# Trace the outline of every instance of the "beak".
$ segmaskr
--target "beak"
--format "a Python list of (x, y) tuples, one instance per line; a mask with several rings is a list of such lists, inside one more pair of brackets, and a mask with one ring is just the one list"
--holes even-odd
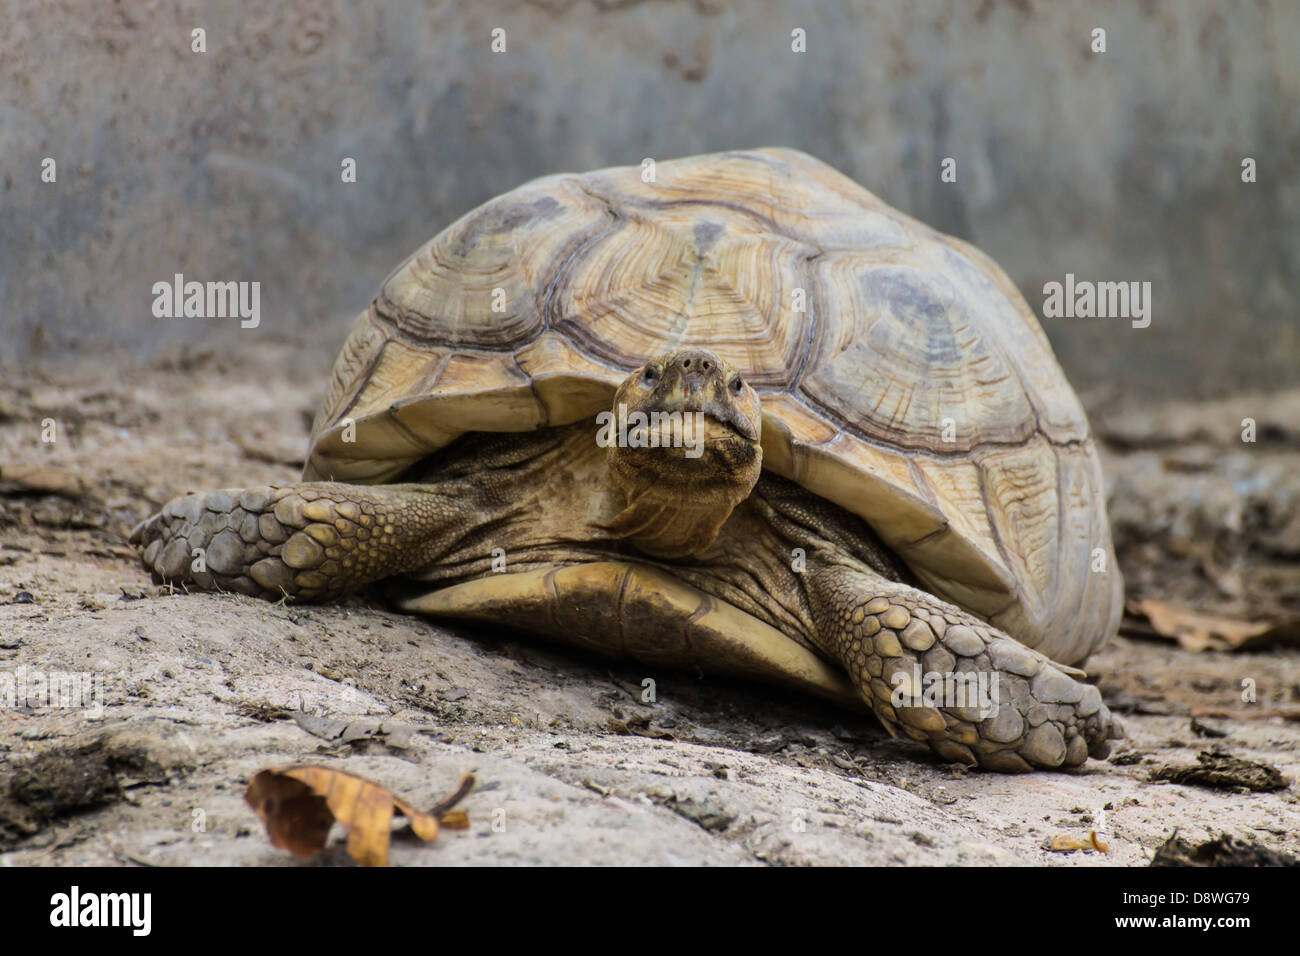
[(750, 441), (758, 441), (758, 432), (756, 426), (750, 422), (736, 409), (718, 400), (711, 394), (700, 394), (705, 390), (692, 387), (685, 391), (679, 383), (671, 392), (663, 397), (662, 406), (665, 411), (700, 412), (729, 427), (739, 435)]

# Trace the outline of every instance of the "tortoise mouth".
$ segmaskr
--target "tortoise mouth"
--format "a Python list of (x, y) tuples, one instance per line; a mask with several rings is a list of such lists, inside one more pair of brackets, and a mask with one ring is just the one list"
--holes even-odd
[(709, 411), (702, 412), (707, 419), (722, 427), (732, 435), (749, 443), (756, 442), (758, 437), (753, 428), (739, 416), (720, 418)]
[(721, 426), (726, 432), (750, 443), (757, 442), (759, 438), (758, 428), (739, 410), (715, 399), (711, 396), (706, 398), (692, 396), (683, 401), (670, 401), (661, 403), (658, 408), (644, 408), (648, 412), (687, 415), (697, 414), (717, 426)]

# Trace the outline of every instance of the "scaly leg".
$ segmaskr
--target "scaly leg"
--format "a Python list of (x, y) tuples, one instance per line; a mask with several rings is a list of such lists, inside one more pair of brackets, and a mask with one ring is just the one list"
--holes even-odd
[(1059, 665), (983, 621), (920, 590), (888, 580), (869, 571), (830, 564), (812, 572), (811, 588), (818, 642), (825, 652), (840, 662), (888, 729), (926, 743), (947, 759), (1009, 773), (1083, 764), (1088, 756), (1103, 758), (1110, 752), (1108, 740), (1123, 736), (1121, 727), (1106, 708), (1096, 687), (1076, 681)]
[(450, 498), (422, 485), (361, 486), (341, 483), (321, 482), (209, 492), (178, 497), (133, 530), (129, 540), (143, 548), (143, 563), (162, 581), (191, 584), (203, 589), (221, 589), (274, 599), (287, 597), (303, 601), (328, 600), (385, 577), (421, 568), (435, 560), (437, 539), (451, 528), (454, 511)]

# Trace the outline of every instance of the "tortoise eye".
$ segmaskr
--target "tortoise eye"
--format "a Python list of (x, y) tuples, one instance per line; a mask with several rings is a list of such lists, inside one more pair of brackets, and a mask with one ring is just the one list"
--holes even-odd
[(657, 381), (658, 375), (657, 370), (652, 366), (647, 366), (644, 370), (642, 376), (643, 382), (647, 385), (652, 385)]
[(738, 395), (743, 392), (744, 384), (741, 377), (737, 375), (730, 383), (730, 387), (733, 392)]

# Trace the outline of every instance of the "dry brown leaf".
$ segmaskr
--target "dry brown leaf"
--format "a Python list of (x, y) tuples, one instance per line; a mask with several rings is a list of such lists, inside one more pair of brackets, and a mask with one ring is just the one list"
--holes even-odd
[(1275, 640), (1292, 640), (1300, 636), (1300, 621), (1245, 621), (1206, 613), (1193, 609), (1172, 605), (1153, 599), (1127, 601), (1126, 611), (1133, 616), (1146, 619), (1156, 634), (1176, 640), (1183, 649), (1196, 652), (1208, 650), (1225, 651), (1237, 650), (1265, 644)]
[(1108, 845), (1100, 841), (1095, 830), (1090, 830), (1087, 839), (1066, 835), (1060, 835), (1053, 837), (1047, 848), (1050, 852), (1072, 852), (1080, 850), (1090, 850), (1108, 854)]
[(262, 770), (252, 778), (244, 799), (264, 823), (272, 845), (303, 859), (322, 851), (333, 823), (337, 820), (348, 832), (347, 849), (352, 858), (364, 866), (386, 866), (394, 812), (407, 818), (414, 833), (427, 842), (437, 837), (440, 817), (448, 828), (465, 829), (470, 823), (463, 811), (449, 812), (452, 806), (470, 792), (474, 781), (472, 775), (464, 775), (455, 794), (439, 803), (429, 814), (419, 810), (379, 784), (341, 770), (317, 766), (297, 765)]

